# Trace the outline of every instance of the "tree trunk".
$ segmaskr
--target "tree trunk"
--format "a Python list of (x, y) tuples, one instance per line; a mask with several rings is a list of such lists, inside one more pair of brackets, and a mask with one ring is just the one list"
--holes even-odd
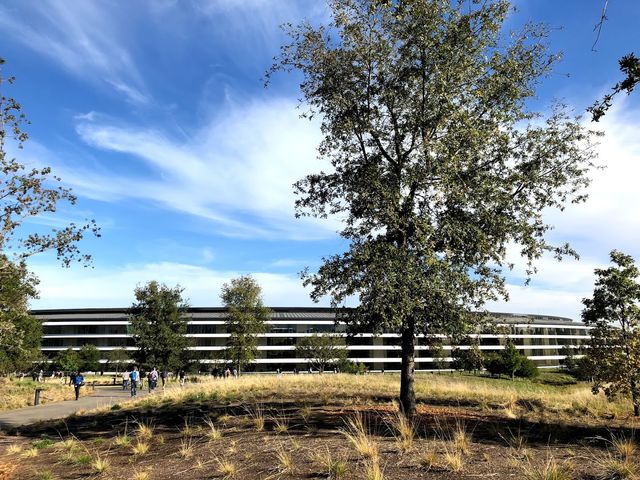
[(416, 401), (414, 385), (415, 363), (414, 359), (415, 345), (414, 325), (411, 319), (402, 333), (401, 354), (402, 358), (401, 373), (400, 400), (400, 408), (407, 419), (412, 419), (415, 414), (416, 408)]
[(636, 380), (632, 379), (631, 382), (631, 390), (632, 400), (634, 412), (634, 416), (636, 417), (640, 416), (640, 394)]

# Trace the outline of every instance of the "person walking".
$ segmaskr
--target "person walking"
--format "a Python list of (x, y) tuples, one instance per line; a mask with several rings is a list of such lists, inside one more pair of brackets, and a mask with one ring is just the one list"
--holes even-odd
[(126, 390), (128, 388), (129, 384), (130, 377), (130, 373), (128, 370), (124, 370), (122, 374), (122, 384), (123, 390)]
[(137, 386), (139, 377), (139, 373), (136, 366), (135, 368), (134, 366), (133, 370), (130, 375), (131, 393), (132, 398), (137, 396)]
[(161, 373), (162, 389), (165, 390), (166, 384), (168, 380), (169, 373), (166, 367), (165, 367)]
[(146, 377), (146, 375), (143, 369), (141, 368), (138, 375), (139, 386), (140, 390), (144, 390), (144, 381)]
[(178, 376), (179, 378), (179, 382), (181, 387), (184, 386), (185, 382), (185, 373), (183, 369), (182, 368), (179, 372)]
[(73, 383), (75, 391), (75, 400), (77, 401), (79, 398), (80, 393), (80, 389), (84, 384), (84, 379), (83, 375), (79, 372), (75, 375)]
[(158, 376), (159, 376), (156, 367), (154, 367), (152, 371), (150, 373), (150, 391), (154, 390), (157, 386)]

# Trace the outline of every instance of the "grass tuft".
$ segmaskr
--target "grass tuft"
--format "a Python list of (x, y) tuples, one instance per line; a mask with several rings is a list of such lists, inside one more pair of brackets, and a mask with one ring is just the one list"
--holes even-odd
[(209, 427), (206, 436), (210, 441), (214, 441), (219, 440), (222, 436), (222, 430), (216, 426), (214, 421), (209, 417), (205, 417), (204, 420), (205, 424)]
[(346, 430), (342, 432), (347, 439), (360, 455), (366, 458), (369, 458), (376, 463), (379, 456), (378, 447), (372, 437), (368, 434), (362, 414), (359, 413), (346, 420)]
[(146, 468), (148, 469), (143, 469), (137, 470), (133, 473), (132, 480), (151, 480), (151, 472), (152, 472), (151, 468)]
[(218, 474), (222, 476), (225, 479), (229, 479), (235, 477), (238, 471), (237, 467), (234, 463), (227, 459), (217, 459), (217, 470)]
[(103, 458), (98, 455), (92, 463), (92, 467), (95, 473), (101, 475), (107, 472), (110, 468), (110, 462), (108, 458)]
[(178, 454), (181, 458), (186, 459), (193, 457), (195, 449), (195, 446), (191, 437), (187, 438), (182, 438), (181, 443)]
[(23, 446), (18, 444), (11, 444), (6, 450), (8, 454), (17, 454), (22, 452), (23, 450)]
[(279, 469), (282, 473), (291, 474), (295, 473), (296, 467), (295, 462), (291, 453), (286, 451), (281, 444), (276, 451), (276, 457), (278, 461), (278, 465)]
[(526, 480), (573, 480), (574, 478), (572, 470), (568, 464), (560, 464), (552, 457), (547, 460), (545, 464), (541, 466), (537, 465), (533, 465), (529, 462), (523, 467), (523, 475)]
[(22, 452), (22, 456), (26, 458), (30, 458), (37, 457), (39, 454), (39, 449), (35, 447), (30, 447), (32, 448), (27, 449)]
[(131, 443), (132, 438), (125, 434), (123, 434), (117, 436), (114, 441), (114, 444), (119, 447), (128, 447)]
[(412, 449), (415, 436), (415, 430), (413, 424), (399, 411), (386, 422), (390, 425), (396, 439), (396, 444), (401, 452), (406, 453)]
[(150, 440), (153, 438), (154, 430), (154, 426), (140, 422), (136, 429), (136, 435), (139, 440)]
[(135, 445), (132, 446), (132, 451), (136, 456), (140, 456), (145, 454), (149, 451), (150, 447), (149, 443), (139, 440), (138, 440)]
[(452, 472), (459, 472), (463, 470), (464, 464), (463, 455), (460, 450), (457, 449), (453, 451), (447, 451), (444, 456), (444, 459), (447, 469)]

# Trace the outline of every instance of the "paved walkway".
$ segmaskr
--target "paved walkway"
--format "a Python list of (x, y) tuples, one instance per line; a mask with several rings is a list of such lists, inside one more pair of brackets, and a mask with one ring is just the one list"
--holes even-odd
[[(0, 412), (0, 429), (5, 431), (45, 420), (49, 420), (65, 418), (74, 413), (80, 410), (89, 410), (100, 407), (112, 405), (131, 398), (129, 389), (123, 391), (121, 386), (96, 386), (95, 391), (90, 392), (89, 395), (83, 396), (77, 401), (73, 400), (50, 403), (3, 412)], [(139, 396), (145, 395), (149, 392), (145, 388), (144, 392), (138, 391)]]

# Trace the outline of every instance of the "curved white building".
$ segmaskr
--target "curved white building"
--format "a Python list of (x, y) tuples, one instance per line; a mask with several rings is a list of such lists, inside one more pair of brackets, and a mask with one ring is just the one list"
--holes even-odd
[[(94, 344), (102, 352), (104, 361), (107, 351), (119, 348), (134, 349), (129, 326), (127, 308), (39, 310), (31, 312), (42, 321), (43, 329), (42, 351), (51, 359), (60, 351), (69, 348), (78, 349), (85, 344)], [(502, 349), (507, 338), (511, 338), (517, 349), (543, 367), (557, 367), (564, 356), (559, 352), (565, 344), (577, 349), (589, 339), (588, 326), (570, 319), (552, 316), (503, 313), (492, 313), (495, 323), (503, 327), (504, 333), (478, 333), (480, 349), (484, 351), (496, 351)], [(298, 339), (315, 333), (332, 332), (346, 337), (344, 325), (335, 323), (335, 313), (329, 308), (292, 307), (288, 308), (273, 308), (268, 332), (260, 335), (259, 354), (251, 368), (257, 371), (291, 370), (295, 367), (303, 370), (306, 366), (305, 358), (296, 358), (295, 346)], [(217, 363), (217, 353), (225, 347), (227, 337), (224, 308), (188, 308), (189, 319), (188, 336), (194, 339), (193, 348), (203, 363)], [(370, 333), (363, 333), (349, 340), (347, 347), (350, 359), (364, 364), (372, 370), (394, 371), (400, 368), (399, 334), (385, 333), (375, 336)], [(416, 350), (416, 370), (430, 370), (434, 367), (425, 339), (418, 338)], [(453, 348), (444, 342), (445, 355)], [(469, 346), (459, 345), (462, 350)]]

